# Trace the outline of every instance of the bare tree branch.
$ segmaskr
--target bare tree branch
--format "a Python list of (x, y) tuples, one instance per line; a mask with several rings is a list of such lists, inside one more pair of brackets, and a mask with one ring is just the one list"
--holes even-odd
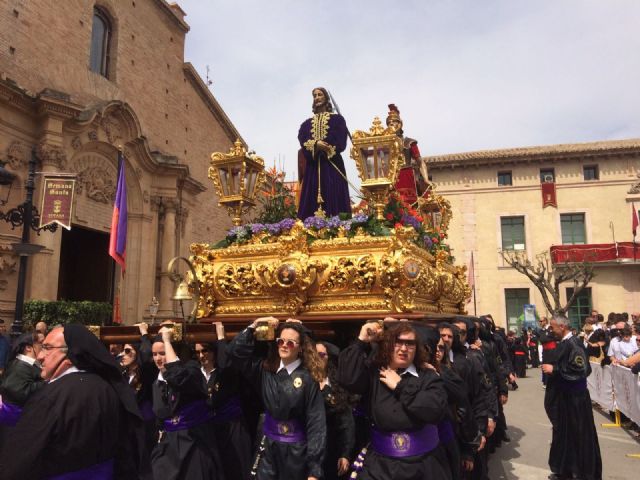
[[(595, 275), (593, 266), (590, 262), (554, 264), (546, 251), (536, 255), (534, 264), (530, 261), (524, 251), (506, 250), (501, 250), (500, 253), (505, 263), (529, 278), (539, 291), (547, 310), (553, 314), (565, 314)], [(561, 284), (573, 281), (573, 292), (563, 306), (560, 301)]]

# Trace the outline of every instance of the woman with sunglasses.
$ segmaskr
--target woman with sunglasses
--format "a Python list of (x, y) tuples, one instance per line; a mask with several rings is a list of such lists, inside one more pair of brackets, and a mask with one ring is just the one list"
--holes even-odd
[(252, 437), (249, 432), (242, 402), (242, 379), (238, 371), (231, 365), (226, 352), (226, 345), (224, 327), (221, 322), (215, 322), (216, 331), (218, 340), (213, 343), (195, 343), (195, 352), (200, 364), (207, 390), (208, 398), (207, 402), (213, 412), (213, 421), (215, 425), (215, 434), (221, 457), (224, 459), (223, 466), (227, 480), (248, 480), (252, 458)]
[(324, 473), (324, 480), (334, 480), (343, 479), (348, 472), (355, 444), (355, 424), (352, 409), (353, 403), (349, 395), (337, 382), (337, 358), (339, 354), (339, 347), (327, 342), (316, 342), (316, 349), (323, 365), (324, 380), (320, 382), (320, 389), (324, 400), (327, 426), (327, 450), (323, 467)]
[(207, 404), (207, 394), (198, 363), (190, 360), (182, 362), (176, 352), (180, 347), (172, 344), (172, 329), (164, 325), (152, 344), (152, 355), (159, 374), (153, 385), (153, 410), (160, 424), (160, 432), (159, 439), (151, 455), (153, 478), (165, 480), (220, 479), (225, 478), (216, 442), (211, 410)]
[(254, 332), (259, 322), (267, 321), (275, 326), (279, 321), (274, 318), (259, 318), (234, 338), (229, 345), (228, 354), (239, 367), (243, 374), (259, 392), (265, 408), (265, 417), (263, 427), (263, 451), (257, 467), (257, 480), (317, 480), (323, 477), (322, 467), (326, 442), (325, 408), (318, 384), (324, 379), (321, 362), (307, 330), (298, 322), (288, 321), (279, 325), (276, 331), (276, 341), (271, 343), (266, 360), (255, 359), (254, 354), (256, 349)]
[[(341, 352), (339, 359), (339, 372), (338, 379), (343, 386), (353, 393), (364, 395), (372, 421), (370, 446), (358, 475), (358, 480), (411, 480), (421, 478), (440, 480), (450, 480), (450, 473), (445, 469), (446, 461), (440, 449), (437, 424), (444, 416), (446, 409), (446, 393), (442, 381), (436, 372), (425, 367), (427, 359), (426, 352), (413, 327), (407, 322), (400, 322), (383, 333), (382, 327), (376, 322), (369, 322), (362, 326), (357, 341)], [(378, 349), (370, 362), (368, 355), (372, 343), (378, 343)]]

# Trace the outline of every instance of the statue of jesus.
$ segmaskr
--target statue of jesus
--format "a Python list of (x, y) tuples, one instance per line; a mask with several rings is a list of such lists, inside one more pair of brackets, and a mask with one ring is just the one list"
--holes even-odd
[(313, 116), (303, 122), (299, 129), (298, 138), (304, 160), (304, 171), (302, 175), (302, 182), (298, 218), (303, 219), (316, 215), (334, 216), (340, 213), (352, 213), (345, 168), (341, 153), (345, 150), (348, 132), (345, 120), (340, 114), (334, 113), (327, 90), (320, 87), (313, 89)]

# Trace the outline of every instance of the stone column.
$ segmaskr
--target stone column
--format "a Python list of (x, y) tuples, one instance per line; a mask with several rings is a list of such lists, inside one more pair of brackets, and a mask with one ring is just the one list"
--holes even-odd
[[(56, 232), (42, 231), (39, 236), (32, 231), (31, 242), (46, 247), (40, 252), (30, 257), (27, 280), (26, 299), (49, 300), (56, 300), (58, 292), (58, 279), (60, 264), (62, 229), (59, 225)], [(41, 142), (37, 148), (37, 153), (42, 163), (40, 170), (45, 174), (37, 176), (33, 203), (40, 211), (42, 192), (42, 182), (46, 173), (65, 172), (67, 167), (67, 156), (62, 146), (49, 143)]]
[(160, 305), (158, 317), (167, 316), (175, 316), (175, 302), (171, 300), (175, 289), (175, 286), (171, 279), (167, 269), (168, 262), (176, 255), (176, 216), (177, 202), (175, 198), (162, 198), (161, 209), (161, 213), (163, 213), (163, 219), (162, 223), (163, 227), (160, 262), (160, 297), (159, 299)]

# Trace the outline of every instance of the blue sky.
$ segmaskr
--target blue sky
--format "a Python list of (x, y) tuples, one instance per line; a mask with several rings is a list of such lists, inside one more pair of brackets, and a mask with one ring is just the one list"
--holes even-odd
[[(252, 149), (270, 164), (278, 157), (292, 180), (296, 175), (297, 134), (300, 123), (310, 115), (312, 87), (324, 86), (331, 90), (351, 130), (368, 129), (374, 116), (386, 117), (388, 103), (396, 103), (402, 114), (406, 134), (417, 139), (423, 156), (474, 150), (640, 137), (640, 0), (277, 0), (179, 0), (191, 29), (187, 37), (185, 60), (192, 62), (204, 79), (209, 65), (212, 91)], [(349, 178), (358, 178), (352, 161), (345, 155)]]

